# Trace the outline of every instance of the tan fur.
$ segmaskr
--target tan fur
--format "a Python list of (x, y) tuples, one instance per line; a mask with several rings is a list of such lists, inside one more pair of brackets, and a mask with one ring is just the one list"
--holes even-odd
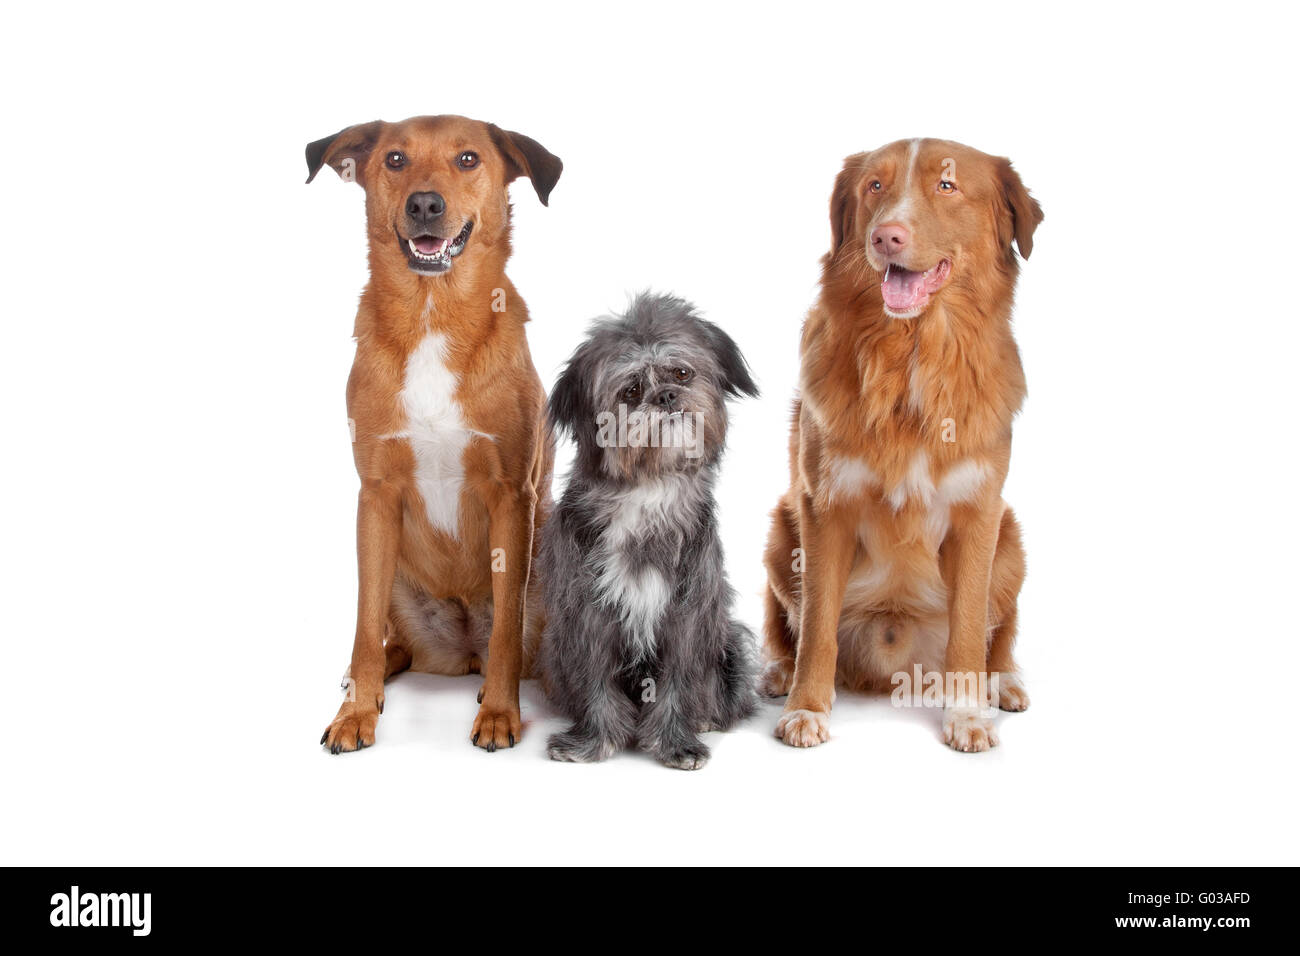
[[(1015, 673), (1012, 649), (1024, 562), (1018, 526), (1000, 496), (1010, 457), (1011, 422), (1025, 395), (1024, 378), (1009, 319), (1018, 267), (1011, 242), (1027, 257), (1041, 212), (1008, 162), (949, 141), (900, 142), (848, 158), (835, 186), (830, 208), (834, 245), (823, 261), (821, 294), (803, 326), (800, 398), (795, 402), (790, 445), (791, 486), (775, 510), (765, 560), (770, 580), (764, 639), (769, 665), (762, 689), (775, 695), (788, 690), (786, 713), (829, 714), (836, 682), (854, 689), (888, 690), (893, 675), (919, 662), (926, 671)], [(905, 266), (921, 272), (948, 258), (952, 272), (919, 316), (903, 320), (886, 314), (881, 291), (883, 263), (869, 252), (869, 235), (903, 207), (912, 239)], [(985, 718), (944, 732), (958, 749), (986, 749), (995, 739)], [(777, 735), (798, 747), (820, 743), (807, 718), (783, 721)], [(1027, 707), (1022, 685), (1012, 677), (1006, 702)], [(939, 190), (946, 170), (955, 170), (955, 191)]]
[[(531, 663), (532, 641), (524, 648), (525, 616), (541, 605), (524, 601), (548, 500), (554, 445), (544, 420), (544, 392), (525, 339), (526, 305), (503, 271), (511, 249), (507, 183), (523, 174), (537, 178), (536, 162), (554, 163), (547, 173), (553, 186), (560, 162), (525, 137), (461, 117), (443, 116), (351, 127), (332, 140), (322, 160), (342, 173), (351, 163), (366, 192), (370, 277), (356, 319), (357, 353), (347, 389), (348, 416), (355, 422), (354, 457), (361, 484), (358, 514), (359, 610), (351, 667), (355, 700), (344, 702), (322, 741), (336, 751), (369, 746), (384, 702), (383, 679), (407, 667), (452, 675), (486, 671), (471, 738), (487, 750), (511, 746), (521, 737), (518, 680)], [(416, 478), (412, 443), (399, 435), (408, 424), (400, 399), (408, 357), (432, 331), (446, 340), (446, 367), (457, 381), (454, 398), (472, 435), (460, 458), (464, 472), (455, 538), (430, 523)], [(447, 199), (446, 219), (457, 225), (473, 220), (471, 240), (448, 274), (428, 277), (410, 271), (397, 234), (406, 197), (418, 190), (434, 190)], [(435, 604), (443, 627), (421, 627), (417, 610)], [(478, 153), (482, 164), (471, 172), (457, 167), (456, 157), (467, 149)], [(392, 150), (402, 150), (408, 161), (400, 171), (387, 168), (384, 157)], [(504, 555), (504, 570), (492, 571), (493, 549)]]

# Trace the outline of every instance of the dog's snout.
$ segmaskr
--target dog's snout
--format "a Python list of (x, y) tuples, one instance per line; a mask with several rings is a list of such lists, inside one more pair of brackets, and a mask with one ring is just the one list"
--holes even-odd
[(901, 223), (887, 223), (873, 229), (870, 237), (873, 251), (882, 256), (890, 256), (898, 254), (905, 250), (910, 242), (910, 232)]
[(412, 224), (422, 226), (429, 225), (436, 221), (444, 213), (446, 206), (445, 200), (438, 192), (416, 192), (409, 196), (406, 205), (406, 211), (408, 218)]
[(678, 401), (679, 393), (676, 389), (671, 387), (662, 389), (656, 394), (654, 401), (660, 408), (670, 411), (676, 410)]

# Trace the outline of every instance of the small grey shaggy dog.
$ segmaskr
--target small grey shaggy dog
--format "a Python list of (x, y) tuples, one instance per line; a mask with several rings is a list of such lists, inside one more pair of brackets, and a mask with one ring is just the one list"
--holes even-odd
[(546, 615), (539, 660), (542, 679), (552, 702), (575, 722), (571, 728), (549, 738), (549, 756), (562, 761), (598, 761), (634, 744), (671, 768), (702, 768), (710, 753), (698, 733), (728, 728), (754, 711), (755, 656), (753, 635), (730, 615), (734, 593), (727, 583), (712, 491), (726, 438), (726, 398), (758, 393), (737, 344), (680, 298), (644, 294), (635, 298), (625, 316), (596, 321), (587, 340), (573, 354), (549, 398), (553, 426), (577, 440), (576, 460), (565, 492), (544, 529), (540, 554)]

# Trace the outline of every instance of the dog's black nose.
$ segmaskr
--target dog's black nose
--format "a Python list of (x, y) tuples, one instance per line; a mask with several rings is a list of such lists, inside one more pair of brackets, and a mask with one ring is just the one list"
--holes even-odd
[(408, 198), (406, 205), (406, 211), (408, 218), (413, 225), (420, 226), (429, 226), (445, 213), (446, 202), (441, 195), (435, 192), (420, 192), (411, 194)]
[(670, 388), (666, 388), (657, 393), (655, 401), (661, 407), (670, 410), (675, 410), (678, 397), (678, 392)]

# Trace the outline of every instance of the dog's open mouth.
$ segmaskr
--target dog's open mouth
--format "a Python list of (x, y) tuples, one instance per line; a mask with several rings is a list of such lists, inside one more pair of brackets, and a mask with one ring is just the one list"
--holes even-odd
[(887, 313), (896, 318), (911, 318), (920, 314), (928, 304), (931, 294), (939, 290), (947, 279), (951, 270), (951, 261), (945, 258), (931, 268), (923, 272), (909, 270), (894, 264), (888, 264), (881, 285), (882, 296)]
[(447, 272), (451, 268), (452, 260), (463, 252), (473, 227), (473, 221), (467, 221), (458, 234), (450, 238), (439, 237), (431, 234), (426, 234), (404, 239), (398, 233), (398, 240), (407, 257), (409, 267), (415, 272), (426, 275), (435, 275)]

